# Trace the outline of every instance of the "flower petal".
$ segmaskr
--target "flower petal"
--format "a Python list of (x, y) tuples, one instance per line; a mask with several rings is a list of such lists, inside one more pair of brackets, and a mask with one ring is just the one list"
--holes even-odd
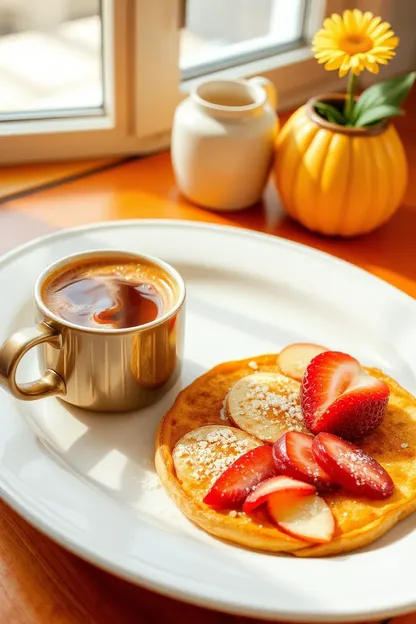
[(382, 34), (377, 36), (373, 33), (372, 36), (373, 41), (375, 41), (377, 42), (381, 40), (385, 40), (395, 36), (395, 34), (393, 30), (389, 29)]
[(339, 47), (336, 42), (336, 38), (332, 36), (316, 35), (315, 35), (313, 39), (313, 43), (314, 45), (319, 44), (330, 44), (336, 49)]
[(358, 54), (356, 55), (358, 58), (358, 67), (361, 73), (365, 68), (365, 64), (366, 54)]
[(342, 77), (346, 75), (351, 68), (350, 63), (351, 57), (348, 55), (346, 55), (344, 59), (344, 61), (339, 70), (339, 76)]
[(378, 47), (374, 47), (371, 51), (371, 54), (375, 55), (382, 54), (395, 54), (395, 53), (392, 48), (385, 46), (376, 46)]
[(367, 28), (367, 33), (369, 36), (380, 23), (381, 23), (382, 19), (381, 17), (374, 17)]
[(398, 37), (390, 37), (392, 38), (385, 40), (387, 41), (382, 42), (382, 46), (390, 48), (392, 50), (393, 50), (397, 47), (398, 47), (400, 41)]
[(320, 56), (315, 55), (315, 58), (320, 64), (325, 63), (332, 59), (333, 58), (332, 55), (327, 53)]
[(334, 35), (338, 36), (343, 33), (342, 32), (342, 31), (337, 23), (332, 20), (332, 18), (326, 18), (323, 23), (325, 31), (326, 31)]
[(353, 15), (356, 25), (357, 30), (361, 30), (363, 26), (364, 16), (361, 10), (357, 9), (353, 9)]
[(317, 54), (325, 54), (325, 55), (329, 54), (332, 56), (340, 56), (345, 54), (342, 50), (338, 49), (334, 49), (330, 48), (332, 49), (326, 49), (318, 51)]
[(380, 63), (381, 64), (387, 64), (391, 61), (394, 56), (379, 56), (379, 54), (376, 58), (376, 62)]
[(358, 54), (356, 54), (351, 57), (350, 64), (351, 69), (355, 75), (359, 75), (364, 67), (362, 62), (361, 62)]
[(343, 32), (345, 32), (345, 25), (341, 15), (334, 13), (331, 16), (332, 20), (336, 23)]
[(324, 50), (320, 51), (317, 51), (314, 55), (316, 59), (322, 59), (324, 58), (328, 60), (333, 58), (342, 57), (344, 56), (344, 52), (340, 50)]
[(322, 36), (326, 36), (327, 34), (326, 30), (322, 28), (315, 33), (314, 38), (316, 38)]
[(368, 11), (364, 13), (363, 18), (363, 26), (367, 27), (369, 25), (373, 18), (373, 14), (370, 12)]
[(356, 34), (357, 31), (356, 24), (353, 14), (351, 10), (345, 10), (343, 14), (343, 19), (348, 33)]
[(316, 44), (331, 45), (335, 48), (333, 49), (338, 49), (339, 47), (336, 42), (336, 38), (332, 37), (325, 37), (321, 35), (319, 37), (317, 36), (316, 35), (313, 39), (313, 44), (316, 45)]
[(379, 72), (379, 67), (377, 63), (371, 63), (367, 60), (365, 64), (367, 71), (368, 69), (371, 73), (376, 74)]
[(334, 52), (334, 50), (332, 46), (328, 47), (322, 46), (314, 46), (312, 49), (314, 53), (323, 53), (332, 55)]
[(389, 30), (391, 26), (388, 22), (384, 22), (380, 24), (371, 32), (371, 36), (374, 40), (375, 39), (383, 34)]
[(342, 55), (341, 57), (333, 58), (326, 63), (325, 65), (325, 69), (329, 71), (339, 69), (343, 63), (344, 62), (344, 58)]
[(373, 47), (376, 48), (386, 47), (387, 48), (395, 48), (399, 45), (399, 41), (397, 37), (392, 37), (390, 34), (389, 36), (385, 36), (379, 37), (373, 41)]

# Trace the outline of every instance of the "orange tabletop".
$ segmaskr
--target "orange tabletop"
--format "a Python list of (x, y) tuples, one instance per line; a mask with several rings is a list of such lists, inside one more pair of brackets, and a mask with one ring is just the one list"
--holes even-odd
[[(297, 241), (347, 260), (384, 279), (412, 296), (416, 296), (415, 234), (416, 230), (416, 113), (397, 121), (397, 126), (405, 144), (410, 164), (410, 184), (403, 205), (390, 222), (374, 233), (352, 240), (328, 239), (308, 232), (286, 217), (280, 206), (272, 182), (268, 186), (261, 204), (243, 212), (219, 214), (202, 209), (186, 201), (176, 189), (168, 152), (116, 165), (108, 169), (54, 186), (2, 204), (0, 208), (0, 253), (37, 236), (66, 227), (99, 221), (133, 218), (165, 218), (198, 220), (253, 229)], [(34, 529), (3, 503), (0, 503), (0, 624), (121, 624), (156, 622), (161, 624), (176, 621), (203, 624), (243, 623), (253, 620), (220, 614), (165, 598), (131, 585), (93, 567), (60, 547)], [(416, 624), (416, 614), (394, 619), (394, 624)]]

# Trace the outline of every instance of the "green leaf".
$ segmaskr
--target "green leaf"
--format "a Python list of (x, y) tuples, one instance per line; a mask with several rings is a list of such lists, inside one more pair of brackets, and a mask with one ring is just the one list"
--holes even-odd
[(380, 105), (367, 110), (363, 111), (354, 124), (356, 126), (367, 126), (375, 123), (387, 118), (404, 114), (403, 110), (395, 106), (387, 105)]
[(416, 71), (412, 73), (380, 83), (374, 85), (365, 90), (361, 95), (355, 105), (353, 120), (354, 123), (363, 112), (377, 106), (388, 105), (399, 108), (402, 103), (408, 94), (414, 83), (416, 76)]
[(318, 101), (314, 105), (315, 108), (320, 115), (325, 118), (332, 123), (340, 125), (346, 125), (346, 120), (342, 113), (335, 107), (330, 104)]
[(336, 117), (331, 114), (331, 112), (327, 111), (326, 116), (327, 114), (327, 120), (332, 123), (335, 124), (339, 125), (337, 120)]

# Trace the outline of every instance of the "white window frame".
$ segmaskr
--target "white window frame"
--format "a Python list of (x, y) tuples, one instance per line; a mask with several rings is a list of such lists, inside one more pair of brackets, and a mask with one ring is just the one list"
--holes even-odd
[[(136, 154), (141, 155), (169, 147), (171, 125), (174, 110), (180, 100), (186, 97), (198, 79), (181, 82), (179, 63), (180, 26), (183, 13), (183, 0), (103, 0), (104, 32), (105, 75), (104, 80), (107, 106), (104, 115), (50, 120), (46, 119), (6, 122), (0, 123), (0, 164), (121, 156)], [(341, 90), (344, 86), (335, 72), (326, 72), (314, 59), (309, 43), (304, 47), (215, 72), (202, 78), (216, 77), (243, 78), (261, 74), (273, 81), (279, 94), (279, 106), (281, 110), (299, 105), (309, 97), (323, 91)], [(351, 4), (345, 0), (312, 0), (307, 23), (307, 39), (311, 39), (325, 16), (335, 12), (340, 13)], [(387, 0), (366, 0), (364, 9), (386, 9)]]

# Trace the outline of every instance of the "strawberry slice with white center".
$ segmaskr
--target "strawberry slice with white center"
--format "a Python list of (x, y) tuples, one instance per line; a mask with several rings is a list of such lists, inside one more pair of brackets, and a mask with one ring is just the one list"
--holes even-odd
[(311, 343), (293, 343), (283, 349), (278, 356), (277, 361), (283, 374), (298, 381), (302, 381), (303, 376), (307, 366), (315, 356), (327, 350), (325, 347)]
[(307, 428), (314, 434), (324, 431), (334, 433), (344, 438), (349, 439), (359, 438), (370, 434), (380, 425), (386, 412), (389, 395), (389, 388), (384, 382), (369, 375), (355, 358), (341, 352), (327, 351), (314, 357), (306, 368), (301, 387), (301, 404), (304, 421)]
[(312, 447), (314, 455), (317, 461), (330, 476), (351, 493), (361, 495), (375, 500), (388, 498), (394, 492), (394, 484), (389, 474), (377, 461), (355, 445), (342, 439), (335, 435), (326, 432), (318, 434), (314, 439)]
[(273, 455), (278, 472), (283, 475), (311, 484), (315, 485), (320, 492), (327, 492), (337, 488), (337, 484), (321, 467), (316, 461), (312, 451), (313, 436), (293, 431), (284, 434), (273, 446)]
[(279, 493), (282, 497), (282, 505), (286, 499), (292, 496), (303, 496), (315, 494), (316, 489), (313, 485), (306, 483), (284, 476), (278, 476), (262, 482), (249, 494), (244, 503), (243, 508), (244, 512), (249, 513), (262, 504), (267, 501), (271, 494), (275, 494)]
[(306, 496), (302, 497), (294, 497), (289, 501), (284, 501), (284, 505), (279, 494), (272, 494), (269, 498), (267, 504), (268, 510), (271, 517), (277, 524), (280, 529), (293, 536), (304, 540), (319, 543), (324, 543), (328, 542), (332, 539), (335, 528), (335, 522), (330, 509), (324, 500), (317, 495)]
[(249, 494), (259, 483), (276, 475), (277, 471), (273, 460), (272, 449), (271, 445), (262, 445), (250, 450), (240, 457), (220, 475), (204, 498), (202, 502), (217, 508), (228, 508), (235, 509), (241, 506)]

